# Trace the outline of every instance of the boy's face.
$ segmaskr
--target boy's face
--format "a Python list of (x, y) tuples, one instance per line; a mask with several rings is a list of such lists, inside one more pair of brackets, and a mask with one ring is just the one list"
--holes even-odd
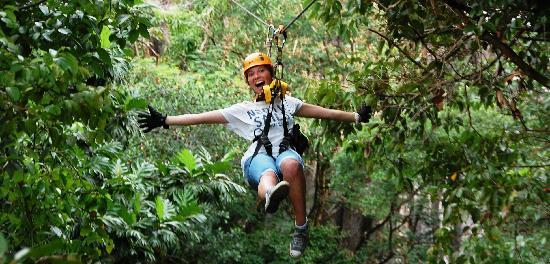
[(268, 66), (266, 65), (259, 65), (251, 68), (247, 70), (246, 74), (247, 82), (248, 86), (257, 94), (261, 94), (263, 91), (263, 86), (271, 83), (272, 82), (272, 78), (271, 73)]

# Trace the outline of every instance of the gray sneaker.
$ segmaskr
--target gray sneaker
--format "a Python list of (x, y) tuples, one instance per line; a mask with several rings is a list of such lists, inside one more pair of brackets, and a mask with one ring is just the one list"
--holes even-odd
[(266, 192), (265, 209), (266, 212), (272, 214), (276, 212), (278, 208), (280, 202), (287, 197), (289, 190), (289, 183), (286, 181), (281, 181), (271, 189)]
[(295, 228), (295, 231), (292, 236), (292, 240), (290, 244), (290, 256), (294, 258), (299, 258), (303, 254), (308, 242), (308, 236), (307, 229), (303, 229)]

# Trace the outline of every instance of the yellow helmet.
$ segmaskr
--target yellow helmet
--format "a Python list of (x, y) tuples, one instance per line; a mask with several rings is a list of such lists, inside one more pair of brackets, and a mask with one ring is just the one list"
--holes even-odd
[(260, 52), (256, 52), (248, 55), (245, 59), (243, 63), (243, 73), (246, 81), (246, 71), (251, 68), (255, 66), (262, 65), (269, 65), (272, 70), (273, 66), (271, 60), (266, 54)]

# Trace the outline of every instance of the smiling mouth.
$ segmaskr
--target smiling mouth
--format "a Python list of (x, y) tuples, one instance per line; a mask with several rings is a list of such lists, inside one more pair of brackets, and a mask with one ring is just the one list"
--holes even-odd
[(263, 81), (259, 81), (257, 82), (256, 82), (255, 86), (258, 88), (260, 88), (264, 86), (265, 84), (265, 82)]

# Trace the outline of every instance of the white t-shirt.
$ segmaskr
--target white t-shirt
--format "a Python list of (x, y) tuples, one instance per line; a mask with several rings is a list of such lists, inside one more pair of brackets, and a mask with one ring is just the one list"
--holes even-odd
[[(265, 101), (255, 102), (244, 102), (236, 104), (229, 107), (222, 109), (221, 112), (227, 121), (228, 128), (245, 139), (251, 141), (258, 135), (262, 133), (264, 126), (264, 122), (268, 112), (269, 106)], [(272, 145), (272, 155), (276, 158), (279, 154), (279, 147), (284, 135), (281, 100), (278, 97), (275, 102), (275, 108), (272, 112), (272, 117), (268, 137)], [(301, 107), (303, 103), (301, 100), (287, 95), (284, 100), (284, 105), (286, 114), (286, 118), (289, 131), (291, 131), (294, 124), (293, 116)], [(249, 146), (241, 161), (241, 165), (244, 169), (244, 163), (248, 157), (253, 156), (258, 140)], [(261, 146), (259, 153), (266, 153), (265, 147)]]

